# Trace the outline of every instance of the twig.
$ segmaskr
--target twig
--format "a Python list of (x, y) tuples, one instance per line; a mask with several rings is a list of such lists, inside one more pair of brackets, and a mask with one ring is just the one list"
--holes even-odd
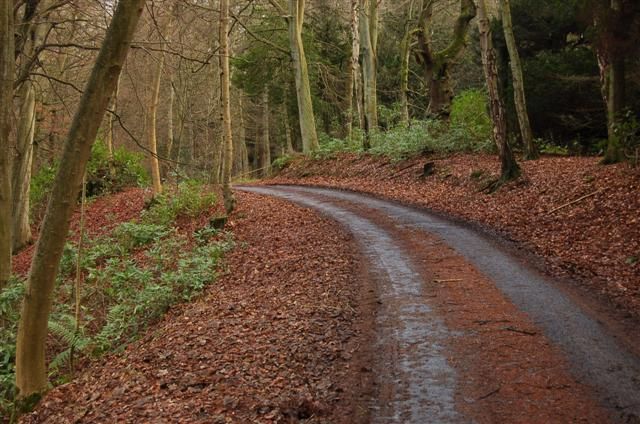
[(488, 393), (480, 397), (475, 401), (478, 401), (483, 400), (499, 392), (501, 388), (500, 385), (499, 387)]
[(570, 202), (564, 204), (556, 208), (555, 208), (548, 212), (548, 214), (551, 214), (566, 207), (570, 206), (590, 197), (594, 196), (599, 193), (603, 191), (603, 189), (600, 189), (596, 191), (583, 196)]
[(464, 281), (461, 279), (436, 279), (432, 281), (435, 283), (444, 283), (455, 282), (459, 282)]
[(533, 336), (537, 334), (537, 332), (534, 332), (526, 330), (519, 329), (514, 327), (509, 326), (507, 327), (503, 327), (503, 330), (505, 330), (514, 332), (526, 335)]

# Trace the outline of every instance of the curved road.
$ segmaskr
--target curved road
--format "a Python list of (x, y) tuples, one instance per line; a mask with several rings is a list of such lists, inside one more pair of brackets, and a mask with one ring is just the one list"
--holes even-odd
[(376, 278), (381, 306), (376, 316), (376, 352), (382, 352), (373, 368), (382, 391), (386, 393), (384, 401), (374, 401), (370, 406), (373, 422), (382, 423), (400, 422), (409, 423), (454, 423), (471, 421), (457, 407), (454, 397), (459, 376), (444, 346), (448, 339), (459, 336), (449, 329), (421, 289), (426, 281), (410, 251), (395, 240), (388, 228), (378, 223), (379, 219), (387, 219), (394, 226), (415, 234), (424, 233), (442, 240), (493, 282), (519, 310), (525, 312), (550, 341), (561, 349), (571, 365), (571, 372), (577, 380), (590, 386), (611, 417), (622, 422), (636, 422), (640, 416), (640, 358), (628, 351), (595, 319), (590, 316), (543, 276), (505, 251), (502, 247), (476, 232), (428, 213), (361, 194), (320, 188), (285, 186), (245, 187), (237, 189), (281, 198), (315, 209), (346, 227), (360, 244)]

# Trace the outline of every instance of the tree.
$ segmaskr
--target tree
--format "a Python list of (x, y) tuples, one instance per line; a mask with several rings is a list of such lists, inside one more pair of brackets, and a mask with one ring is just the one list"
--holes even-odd
[(162, 186), (159, 163), (158, 157), (157, 138), (157, 112), (161, 82), (165, 58), (163, 53), (159, 59), (156, 68), (151, 87), (147, 113), (147, 139), (153, 187), (153, 195), (155, 196), (162, 193)]
[(233, 146), (230, 95), (229, 39), (228, 35), (229, 27), (229, 0), (220, 0), (220, 11), (219, 32), (220, 48), (219, 52), (221, 92), (222, 118), (224, 149), (222, 181), (223, 189), (224, 204), (227, 214), (231, 213), (235, 206), (235, 200), (231, 187), (231, 175), (233, 163)]
[(12, 163), (11, 157), (12, 153), (11, 132), (11, 124), (13, 104), (13, 85), (15, 65), (14, 47), (13, 0), (1, 0), (0, 5), (0, 291), (4, 288), (11, 274), (12, 236), (12, 185), (11, 181)]
[(47, 371), (45, 357), (45, 347), (48, 319), (57, 272), (70, 224), (70, 218), (76, 203), (82, 179), (97, 132), (114, 90), (144, 5), (144, 0), (131, 0), (119, 2), (79, 104), (63, 148), (62, 156), (34, 255), (22, 305), (16, 345), (16, 383), (19, 399), (23, 407), (28, 407), (40, 398), (47, 388)]
[(489, 95), (490, 109), (493, 126), (493, 138), (498, 150), (501, 163), (501, 175), (498, 185), (502, 183), (515, 178), (520, 175), (520, 170), (509, 144), (507, 136), (507, 124), (504, 103), (499, 88), (499, 81), (496, 56), (492, 41), (491, 29), (486, 8), (485, 0), (478, 0), (478, 25), (480, 37), (480, 44), (483, 67)]
[(364, 123), (364, 129), (367, 135), (364, 147), (369, 149), (369, 134), (378, 127), (377, 103), (377, 79), (376, 75), (377, 65), (378, 13), (378, 0), (361, 0), (360, 5), (359, 29), (361, 65), (362, 73), (363, 97), (364, 105), (363, 109)]
[(454, 26), (453, 38), (445, 49), (438, 51), (434, 51), (431, 35), (432, 29), (433, 7), (436, 0), (422, 0), (422, 6), (419, 18), (419, 23), (417, 31), (418, 47), (417, 55), (423, 67), (424, 79), (429, 91), (429, 104), (427, 108), (427, 114), (448, 122), (453, 94), (450, 71), (457, 58), (463, 53), (466, 46), (466, 39), (471, 20), (476, 16), (476, 7), (473, 0), (460, 0), (460, 12)]
[(524, 86), (524, 81), (521, 62), (517, 47), (513, 30), (510, 4), (510, 0), (500, 0), (499, 3), (504, 35), (509, 55), (514, 93), (514, 100), (520, 131), (525, 152), (524, 158), (527, 160), (539, 158), (537, 149), (534, 143), (527, 108)]
[(404, 33), (400, 46), (400, 58), (401, 62), (400, 75), (400, 93), (401, 115), (402, 122), (406, 126), (410, 125), (410, 120), (408, 96), (409, 86), (409, 71), (411, 47), (413, 29), (412, 26), (413, 15), (415, 0), (410, 0), (407, 13), (407, 16), (405, 20)]
[(305, 6), (306, 0), (288, 0), (288, 14), (277, 0), (270, 0), (270, 2), (287, 21), (292, 59), (295, 72), (296, 92), (298, 107), (299, 121), (303, 147), (303, 152), (307, 153), (314, 150), (319, 146), (312, 100), (310, 86), (308, 66), (303, 43), (302, 36)]
[(361, 80), (360, 75), (359, 59), (360, 51), (359, 18), (360, 0), (351, 0), (350, 19), (351, 45), (351, 54), (349, 64), (349, 69), (345, 107), (346, 111), (346, 138), (352, 139), (354, 114), (354, 97), (359, 119), (361, 115), (360, 91), (359, 86)]
[(606, 108), (608, 140), (603, 163), (615, 163), (624, 159), (624, 147), (621, 133), (621, 128), (625, 120), (624, 116), (626, 104), (626, 67), (627, 55), (636, 47), (640, 24), (636, 21), (640, 13), (640, 6), (636, 0), (595, 0), (591, 6), (594, 16), (594, 25), (596, 32), (596, 51), (600, 73), (602, 95)]

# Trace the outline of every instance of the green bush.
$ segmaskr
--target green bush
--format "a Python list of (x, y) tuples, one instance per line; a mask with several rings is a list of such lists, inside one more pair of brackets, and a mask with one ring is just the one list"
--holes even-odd
[[(144, 159), (143, 155), (129, 151), (123, 148), (116, 148), (113, 155), (113, 162), (110, 164), (109, 154), (106, 146), (102, 141), (98, 140), (93, 146), (90, 160), (87, 166), (87, 196), (96, 196), (119, 191), (126, 187), (141, 186), (146, 186), (149, 182), (149, 177), (145, 168), (142, 164)], [(111, 166), (113, 167), (113, 173), (112, 175)]]
[(462, 92), (453, 99), (451, 110), (451, 130), (455, 132), (458, 131), (471, 138), (475, 144), (481, 145), (491, 141), (492, 126), (491, 119), (487, 111), (488, 102), (486, 93), (482, 90), (476, 89), (470, 89)]
[[(93, 144), (91, 156), (87, 166), (87, 195), (90, 197), (119, 191), (127, 187), (146, 186), (149, 182), (149, 176), (143, 164), (144, 157), (140, 154), (129, 151), (123, 148), (119, 148), (114, 151), (113, 169), (116, 172), (112, 175), (109, 165), (109, 157), (107, 148), (103, 142), (99, 141)], [(58, 161), (42, 167), (31, 177), (30, 198), (32, 209), (36, 213), (42, 212), (52, 188), (58, 168)]]

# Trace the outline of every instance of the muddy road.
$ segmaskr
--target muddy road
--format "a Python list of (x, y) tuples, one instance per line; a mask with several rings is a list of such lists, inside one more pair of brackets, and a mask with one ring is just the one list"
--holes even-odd
[(286, 199), (330, 217), (355, 236), (369, 264), (377, 297), (373, 353), (374, 388), (368, 403), (372, 423), (541, 422), (640, 422), (640, 358), (600, 322), (557, 285), (499, 244), (477, 232), (428, 213), (359, 194), (319, 188), (284, 186), (236, 187), (242, 190)]

